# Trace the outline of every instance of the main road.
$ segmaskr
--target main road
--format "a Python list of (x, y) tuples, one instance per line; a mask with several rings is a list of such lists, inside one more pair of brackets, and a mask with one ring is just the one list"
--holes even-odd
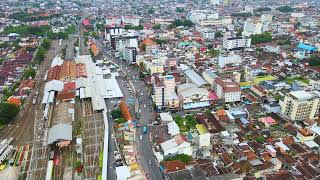
[[(144, 83), (139, 78), (139, 72), (137, 68), (130, 65), (121, 60), (116, 58), (110, 54), (105, 47), (101, 39), (96, 39), (97, 44), (100, 48), (103, 55), (105, 57), (121, 67), (124, 74), (127, 75), (129, 83), (132, 87), (134, 93), (135, 91), (135, 100), (136, 104), (135, 113), (139, 115), (138, 122), (139, 124), (148, 126), (148, 129), (152, 128), (152, 123), (154, 119), (151, 102), (151, 94)], [(150, 130), (147, 131), (149, 132), (145, 135), (143, 134), (142, 129), (138, 129), (136, 135), (136, 148), (138, 155), (138, 161), (148, 178), (153, 180), (157, 180), (164, 179), (158, 165), (153, 152), (151, 137)], [(140, 135), (144, 136), (140, 141)]]

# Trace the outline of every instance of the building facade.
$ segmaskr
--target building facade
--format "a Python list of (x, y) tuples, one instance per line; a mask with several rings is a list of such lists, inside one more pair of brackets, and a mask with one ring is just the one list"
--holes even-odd
[(216, 78), (214, 82), (214, 90), (216, 93), (218, 97), (223, 98), (226, 103), (233, 102), (237, 102), (241, 100), (241, 90), (239, 84), (230, 79), (228, 79)]
[(129, 63), (134, 64), (136, 63), (137, 59), (137, 49), (134, 47), (125, 47), (123, 53), (123, 59)]
[(319, 116), (319, 110), (320, 106), (319, 97), (317, 97), (309, 92), (303, 91), (292, 91), (285, 96), (284, 100), (279, 102), (281, 107), (281, 112), (287, 117), (294, 121), (298, 120), (315, 119)]
[(154, 80), (153, 91), (154, 91), (153, 100), (158, 109), (162, 109), (163, 107), (167, 107), (169, 100), (174, 101), (172, 98), (173, 95), (171, 94), (175, 94), (175, 87), (176, 85), (174, 77), (172, 75), (169, 75), (165, 76), (155, 76)]
[(237, 49), (242, 48), (249, 48), (251, 45), (251, 38), (231, 38), (223, 40), (223, 48), (227, 50)]

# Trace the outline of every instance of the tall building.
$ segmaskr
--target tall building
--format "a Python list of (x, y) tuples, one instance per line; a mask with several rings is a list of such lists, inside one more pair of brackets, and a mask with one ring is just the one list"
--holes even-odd
[(138, 36), (134, 34), (130, 33), (122, 33), (124, 34), (117, 36), (119, 35), (111, 36), (111, 46), (114, 50), (119, 51), (123, 51), (125, 47), (133, 47), (138, 48)]
[(294, 121), (298, 120), (315, 119), (319, 116), (319, 112), (320, 106), (319, 97), (309, 92), (303, 91), (292, 91), (286, 95), (283, 101), (280, 101), (281, 110), (284, 115)]
[(223, 40), (223, 48), (227, 50), (237, 49), (242, 48), (249, 48), (251, 45), (251, 38), (231, 38)]
[(175, 94), (175, 87), (176, 85), (174, 77), (171, 75), (167, 75), (165, 76), (155, 76), (153, 88), (154, 91), (153, 100), (158, 109), (160, 109), (167, 106), (168, 102), (167, 102), (170, 97), (174, 92)]
[(125, 47), (123, 53), (123, 59), (127, 61), (128, 63), (135, 64), (137, 60), (137, 48), (133, 47)]
[(240, 56), (235, 54), (232, 54), (228, 55), (220, 55), (218, 59), (218, 63), (217, 61), (219, 67), (222, 68), (224, 68), (224, 66), (230, 64), (234, 65), (238, 65), (242, 63), (242, 60)]
[(236, 102), (240, 101), (241, 97), (241, 90), (239, 84), (230, 79), (228, 79), (216, 78), (214, 82), (214, 90), (219, 98), (223, 98), (226, 103), (231, 102)]
[(244, 24), (244, 28), (242, 34), (244, 36), (248, 36), (256, 34), (261, 34), (262, 32), (262, 27), (263, 25), (260, 20), (247, 19)]

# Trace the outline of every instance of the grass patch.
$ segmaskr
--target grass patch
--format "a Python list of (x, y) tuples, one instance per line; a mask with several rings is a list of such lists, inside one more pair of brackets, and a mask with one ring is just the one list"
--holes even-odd
[(182, 117), (178, 116), (174, 117), (174, 120), (177, 124), (178, 125), (181, 132), (187, 132), (191, 129), (195, 129), (197, 122), (195, 119), (195, 117), (190, 115), (186, 115), (188, 116)]
[(287, 77), (285, 81), (289, 84), (292, 85), (295, 81), (299, 81), (307, 84), (309, 83), (309, 80), (305, 78), (301, 77), (288, 77), (288, 79)]

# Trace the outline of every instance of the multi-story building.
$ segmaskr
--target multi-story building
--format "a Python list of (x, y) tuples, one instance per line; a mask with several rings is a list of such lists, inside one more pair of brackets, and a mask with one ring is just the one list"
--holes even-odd
[(111, 36), (111, 46), (114, 50), (119, 51), (120, 51), (124, 50), (125, 47), (133, 47), (138, 48), (138, 36), (131, 33), (124, 33), (118, 36)]
[(111, 40), (111, 36), (118, 36), (123, 34), (125, 30), (122, 26), (107, 26), (105, 29), (105, 38), (109, 41)]
[(320, 106), (320, 102), (319, 97), (309, 92), (303, 91), (292, 91), (286, 95), (283, 101), (280, 101), (281, 110), (284, 115), (294, 121), (298, 120), (315, 119), (318, 117), (319, 113)]
[(230, 55), (220, 55), (218, 59), (218, 65), (221, 69), (222, 68), (226, 65), (228, 64), (232, 64), (239, 65), (242, 61), (241, 57), (238, 55), (232, 54)]
[(212, 12), (205, 10), (192, 10), (188, 15), (188, 19), (192, 21), (192, 22), (197, 24), (204, 20), (209, 19), (217, 19), (219, 18), (219, 14), (216, 12)]
[(123, 53), (123, 59), (132, 64), (135, 64), (137, 60), (137, 49), (134, 47), (125, 47)]
[(242, 48), (249, 48), (251, 45), (251, 38), (231, 38), (223, 40), (223, 48), (227, 50), (237, 49)]
[(167, 107), (169, 99), (172, 100), (172, 94), (175, 94), (175, 87), (176, 85), (174, 77), (171, 75), (168, 75), (164, 76), (155, 76), (154, 80), (153, 91), (154, 91), (153, 100), (158, 109), (163, 109), (161, 108)]
[(248, 36), (256, 34), (261, 34), (262, 32), (262, 27), (263, 25), (260, 20), (247, 19), (244, 24), (244, 28), (242, 34), (244, 36)]
[(240, 101), (241, 97), (241, 90), (239, 84), (230, 79), (228, 79), (216, 78), (214, 82), (214, 90), (219, 98), (223, 98), (225, 102), (236, 102)]
[(106, 18), (106, 25), (119, 25), (123, 24), (128, 25), (139, 26), (140, 18), (135, 16), (111, 16)]

